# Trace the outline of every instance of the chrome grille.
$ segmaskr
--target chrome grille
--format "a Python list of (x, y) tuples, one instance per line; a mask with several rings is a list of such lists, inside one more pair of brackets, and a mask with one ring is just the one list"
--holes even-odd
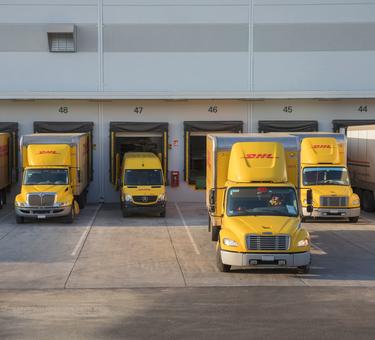
[(264, 251), (262, 250), (272, 251), (285, 250), (289, 249), (289, 236), (287, 235), (265, 236), (257, 235), (248, 235), (246, 241), (248, 250), (255, 250)]
[(348, 197), (344, 196), (321, 196), (320, 199), (320, 206), (325, 207), (346, 207), (348, 204)]
[(147, 203), (156, 202), (157, 198), (157, 196), (133, 196), (133, 201), (137, 203)]
[(53, 206), (55, 202), (55, 194), (53, 193), (36, 193), (32, 194), (29, 194), (28, 197), (28, 205), (31, 206), (37, 207), (40, 206), (44, 207)]

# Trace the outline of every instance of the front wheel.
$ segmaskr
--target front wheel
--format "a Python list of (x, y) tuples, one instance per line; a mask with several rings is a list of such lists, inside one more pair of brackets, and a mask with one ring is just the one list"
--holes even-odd
[(357, 223), (359, 219), (359, 216), (355, 216), (357, 217), (349, 217), (349, 222), (353, 223)]
[(309, 273), (310, 269), (310, 265), (306, 265), (304, 266), (299, 266), (297, 269), (298, 273), (301, 274), (305, 274)]
[(72, 208), (70, 213), (65, 219), (65, 223), (70, 224), (72, 224), (74, 222), (75, 216), (74, 205), (73, 203)]
[(231, 265), (224, 264), (222, 261), (221, 255), (221, 251), (220, 244), (218, 244), (217, 248), (216, 257), (216, 261), (217, 267), (220, 272), (230, 272), (231, 266)]
[(217, 240), (218, 242), (219, 238), (220, 228), (216, 226), (212, 226), (212, 223), (211, 225), (211, 240), (216, 242)]
[(24, 217), (16, 215), (16, 223), (19, 224), (23, 224), (24, 222)]

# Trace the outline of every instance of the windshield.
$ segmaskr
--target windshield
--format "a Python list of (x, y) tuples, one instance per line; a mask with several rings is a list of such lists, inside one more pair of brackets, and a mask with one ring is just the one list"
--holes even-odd
[(310, 167), (308, 168), (304, 168), (303, 173), (303, 185), (307, 186), (314, 185), (346, 185), (344, 186), (350, 185), (349, 180), (348, 172), (346, 168), (342, 167)]
[(283, 187), (249, 187), (245, 188), (232, 188), (228, 190), (227, 199), (227, 216), (252, 216), (256, 215), (275, 216), (285, 216), (296, 217), (298, 214), (298, 205), (295, 190), (291, 188)]
[(124, 181), (124, 185), (130, 186), (135, 185), (133, 186), (148, 185), (156, 185), (158, 186), (163, 185), (163, 178), (162, 171), (158, 169), (143, 169), (141, 170), (126, 170), (125, 172)]
[(27, 185), (65, 185), (69, 184), (68, 175), (68, 169), (26, 169), (24, 176), (24, 184)]

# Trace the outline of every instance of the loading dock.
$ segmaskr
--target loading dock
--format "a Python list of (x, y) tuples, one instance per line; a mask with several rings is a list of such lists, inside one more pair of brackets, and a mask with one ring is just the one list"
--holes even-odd
[(258, 123), (258, 130), (260, 133), (273, 132), (318, 132), (318, 121), (302, 120), (260, 120)]
[(332, 121), (333, 129), (334, 132), (338, 132), (346, 134), (347, 128), (351, 126), (370, 125), (375, 125), (375, 120), (371, 119), (363, 119), (361, 120), (334, 120)]
[(167, 182), (168, 166), (168, 123), (162, 122), (110, 122), (110, 173), (111, 183), (117, 188), (122, 158), (126, 152), (151, 152), (157, 155), (161, 159), (165, 179)]
[(196, 189), (205, 189), (206, 185), (206, 135), (212, 133), (243, 133), (243, 121), (185, 121), (184, 124), (185, 148), (184, 179), (190, 185), (194, 185)]

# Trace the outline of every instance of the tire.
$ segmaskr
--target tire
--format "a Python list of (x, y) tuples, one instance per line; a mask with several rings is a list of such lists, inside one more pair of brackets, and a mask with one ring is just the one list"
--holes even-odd
[(349, 217), (349, 222), (352, 223), (357, 223), (359, 219), (359, 216), (355, 216), (357, 217)]
[(223, 263), (221, 257), (221, 250), (220, 245), (217, 246), (216, 257), (216, 263), (217, 267), (220, 272), (230, 272), (231, 266)]
[(123, 208), (122, 209), (122, 216), (125, 218), (130, 217), (130, 213), (127, 209)]
[(219, 239), (220, 227), (215, 226), (211, 226), (211, 240), (216, 242), (220, 240)]
[(5, 203), (4, 200), (4, 196), (5, 194), (3, 190), (1, 190), (0, 193), (0, 209), (2, 209)]
[(25, 222), (24, 217), (16, 215), (15, 219), (16, 217), (16, 223), (19, 224), (23, 224)]
[(159, 216), (163, 218), (166, 217), (166, 210), (165, 209), (161, 212), (160, 212)]
[(211, 222), (211, 218), (209, 214), (208, 215), (208, 232), (211, 232), (211, 226), (212, 226)]
[(73, 202), (72, 207), (70, 214), (65, 218), (65, 223), (68, 224), (72, 224), (74, 222), (75, 216), (74, 208), (74, 204)]
[(78, 197), (78, 201), (77, 199), (79, 206), (79, 208), (82, 209), (86, 206), (87, 200), (87, 192), (85, 191)]
[(362, 194), (362, 209), (367, 212), (374, 212), (375, 210), (375, 202), (374, 198), (373, 193), (372, 191), (364, 190)]
[(309, 273), (310, 269), (310, 265), (307, 265), (303, 266), (297, 267), (297, 272), (300, 274), (305, 274)]

